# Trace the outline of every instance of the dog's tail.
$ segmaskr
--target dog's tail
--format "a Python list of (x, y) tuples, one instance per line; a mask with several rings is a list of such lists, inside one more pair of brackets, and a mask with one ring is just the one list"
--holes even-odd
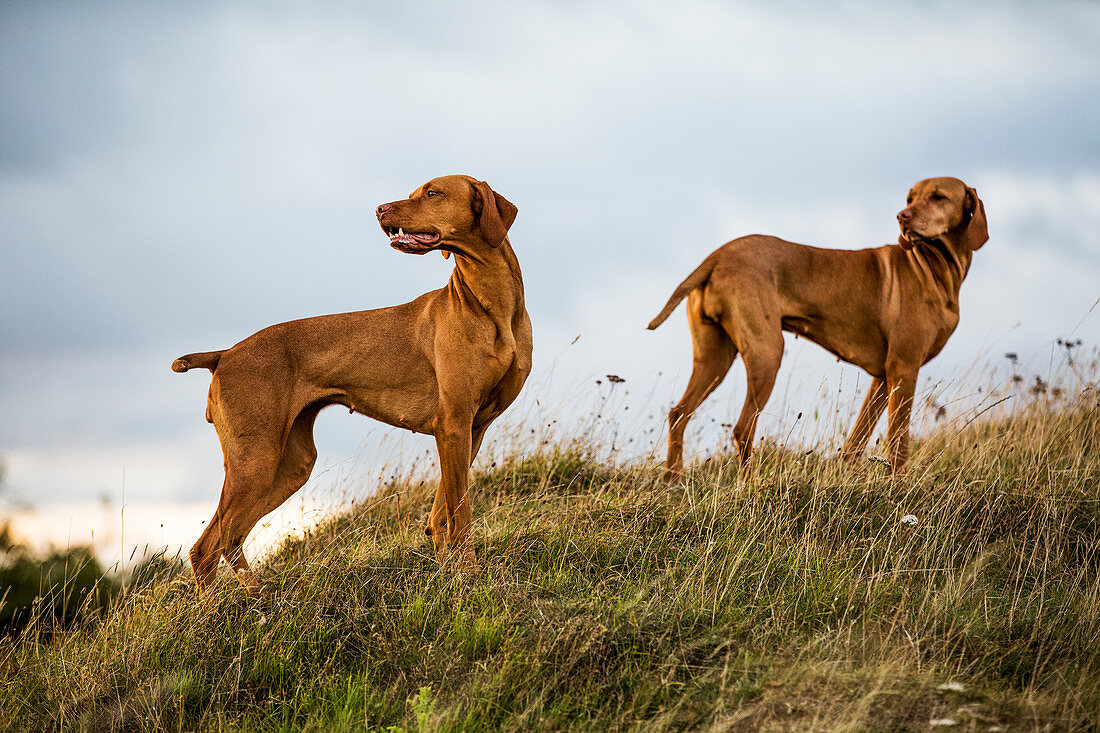
[(710, 277), (715, 265), (714, 255), (707, 257), (675, 290), (663, 309), (648, 325), (648, 330), (654, 330), (663, 323), (678, 305), (691, 291), (704, 285)]
[(225, 350), (219, 351), (194, 353), (185, 355), (175, 360), (172, 364), (173, 371), (178, 372), (186, 372), (190, 369), (195, 368), (202, 368), (209, 369), (212, 373), (217, 366)]

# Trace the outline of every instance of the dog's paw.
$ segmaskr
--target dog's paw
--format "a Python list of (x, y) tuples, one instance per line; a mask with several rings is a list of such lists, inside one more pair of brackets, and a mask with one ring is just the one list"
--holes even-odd
[(437, 548), (437, 559), (440, 565), (448, 565), (460, 570), (475, 570), (479, 567), (477, 557), (473, 548), (467, 545), (455, 547), (441, 547)]
[(475, 552), (472, 547), (467, 546), (455, 550), (456, 560), (461, 568), (468, 570), (477, 570), (479, 566), (478, 560)]

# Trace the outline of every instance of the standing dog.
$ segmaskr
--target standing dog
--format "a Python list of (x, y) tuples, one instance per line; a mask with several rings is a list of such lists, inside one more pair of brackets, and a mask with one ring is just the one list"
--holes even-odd
[(315, 416), (327, 405), (338, 404), (386, 423), (435, 437), (440, 459), (441, 476), (427, 527), (441, 561), (451, 552), (466, 562), (473, 562), (468, 471), (488, 427), (515, 399), (531, 369), (532, 337), (519, 264), (506, 236), (518, 209), (484, 183), (465, 176), (446, 176), (427, 182), (406, 199), (378, 206), (377, 217), (393, 248), (414, 255), (441, 249), (444, 256), (455, 255), (455, 268), (447, 285), (400, 306), (291, 321), (266, 328), (227, 350), (185, 355), (171, 365), (177, 373), (198, 367), (213, 371), (206, 414), (215, 427), (224, 453), (225, 477), (218, 509), (189, 555), (200, 592), (213, 581), (220, 558), (224, 556), (245, 588), (254, 592), (260, 587), (243, 554), (243, 540), (258, 521), (299, 489), (307, 481), (317, 456), (312, 433)]
[(683, 475), (683, 435), (690, 416), (722, 380), (740, 352), (747, 372), (748, 393), (734, 433), (742, 468), (750, 461), (757, 418), (772, 391), (784, 348), (782, 330), (804, 336), (844, 360), (872, 374), (873, 382), (841, 454), (850, 461), (861, 455), (882, 412), (889, 406), (888, 448), (891, 471), (902, 470), (908, 459), (910, 415), (919, 368), (940, 352), (959, 321), (958, 294), (974, 253), (989, 239), (984, 207), (974, 190), (955, 178), (932, 178), (917, 183), (909, 193), (906, 207), (896, 216), (901, 229), (898, 244), (854, 251), (824, 249), (796, 244), (770, 236), (752, 235), (731, 241), (711, 254), (676, 290), (647, 328), (656, 329), (685, 297), (693, 343), (693, 371), (686, 392), (669, 414), (669, 445), (665, 478), (678, 481)]

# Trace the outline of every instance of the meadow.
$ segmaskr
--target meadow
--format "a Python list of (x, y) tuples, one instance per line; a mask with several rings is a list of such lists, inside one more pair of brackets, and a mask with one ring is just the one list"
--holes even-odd
[(753, 476), (739, 478), (735, 455), (720, 450), (695, 463), (680, 486), (663, 483), (654, 459), (615, 460), (606, 429), (501, 449), (473, 473), (476, 570), (438, 564), (423, 530), (434, 484), (396, 474), (370, 499), (285, 543), (258, 567), (267, 594), (247, 597), (226, 570), (208, 598), (197, 598), (190, 572), (171, 563), (119, 592), (105, 608), (60, 621), (45, 614), (0, 639), (0, 730), (426, 731), (431, 730), (978, 730), (1094, 730), (1100, 723), (1100, 408), (1095, 361), (1058, 393), (1041, 380), (1009, 384), (1017, 398), (925, 431), (915, 444), (912, 471), (894, 478), (876, 459), (847, 466), (827, 452), (772, 439), (761, 444)]

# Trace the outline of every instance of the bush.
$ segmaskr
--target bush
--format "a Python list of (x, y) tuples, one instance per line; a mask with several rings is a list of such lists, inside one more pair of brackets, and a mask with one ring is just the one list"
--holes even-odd
[(90, 547), (76, 547), (39, 557), (11, 541), (6, 525), (0, 533), (4, 541), (0, 548), (0, 629), (10, 632), (32, 624), (45, 629), (68, 626), (85, 614), (103, 610), (117, 590), (116, 583), (106, 576)]

